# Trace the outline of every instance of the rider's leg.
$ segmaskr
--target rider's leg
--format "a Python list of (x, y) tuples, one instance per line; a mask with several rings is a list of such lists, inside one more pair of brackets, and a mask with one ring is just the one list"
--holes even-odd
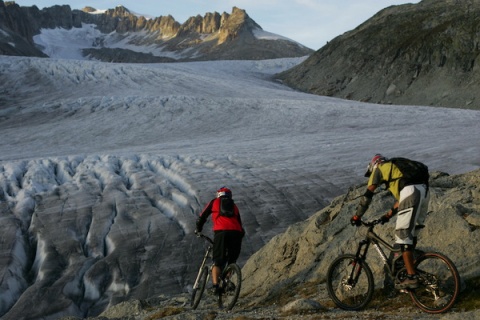
[(408, 267), (413, 263), (413, 248), (416, 243), (415, 225), (416, 226), (418, 217), (421, 216), (419, 220), (423, 223), (424, 218), (419, 209), (422, 207), (423, 201), (422, 201), (425, 196), (425, 189), (414, 185), (407, 185), (400, 191), (400, 195), (397, 220), (396, 222), (395, 235), (396, 243), (400, 245), (402, 249), (402, 255), (406, 264), (407, 270), (414, 273), (414, 269)]
[(402, 255), (408, 274), (413, 275), (415, 274), (413, 255), (414, 241), (414, 237), (412, 231), (414, 224), (414, 209), (415, 208), (412, 207), (399, 211), (399, 215), (397, 219), (395, 235), (396, 243), (400, 245), (402, 250)]
[(402, 255), (405, 265), (407, 272), (407, 277), (401, 282), (396, 284), (396, 289), (408, 289), (406, 288), (413, 289), (418, 288), (419, 285), (414, 265), (413, 250), (413, 245), (408, 244), (403, 244), (401, 248), (402, 248)]
[[(402, 254), (406, 269), (408, 274), (411, 275), (415, 275), (416, 271), (415, 273), (414, 262), (413, 253), (412, 249), (413, 249), (413, 246), (411, 246), (411, 248), (406, 248), (406, 250), (401, 250), (403, 251)], [(404, 246), (407, 247), (408, 245)]]
[(226, 250), (225, 239), (225, 231), (217, 231), (214, 233), (213, 256), (214, 265), (212, 269), (212, 275), (213, 293), (218, 294), (219, 279), (221, 275), (222, 268), (225, 263), (225, 254)]
[(240, 254), (241, 248), (242, 243), (243, 233), (236, 231), (229, 231), (228, 237), (227, 252), (228, 252), (227, 259), (228, 264), (235, 263), (236, 263), (237, 260)]
[(221, 273), (221, 268), (215, 265), (212, 269), (212, 282), (213, 286), (218, 286), (218, 281), (220, 277)]
[(402, 256), (404, 261), (408, 276), (402, 284), (406, 288), (414, 288), (418, 287), (418, 280), (415, 276), (416, 273), (414, 263), (413, 251), (416, 244), (416, 228), (417, 223), (423, 224), (428, 204), (424, 203), (429, 200), (425, 195), (425, 189), (423, 186), (413, 185), (407, 185), (402, 189), (400, 193), (398, 217), (396, 224), (396, 229), (395, 233), (396, 243), (400, 244), (402, 249)]

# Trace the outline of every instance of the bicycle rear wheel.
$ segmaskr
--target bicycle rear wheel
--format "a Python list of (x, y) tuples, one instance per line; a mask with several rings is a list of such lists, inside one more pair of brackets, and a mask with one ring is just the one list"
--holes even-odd
[(415, 261), (415, 265), (419, 279), (420, 287), (409, 292), (413, 301), (419, 308), (428, 313), (443, 313), (452, 307), (459, 293), (460, 287), (460, 279), (458, 271), (452, 261), (447, 257), (439, 253), (425, 253)]
[(327, 272), (327, 287), (329, 295), (337, 306), (345, 310), (358, 310), (362, 309), (371, 301), (374, 290), (374, 281), (372, 272), (367, 263), (363, 261), (355, 261), (355, 255), (351, 254), (342, 255), (335, 259), (330, 266)]
[(194, 286), (192, 293), (191, 301), (191, 305), (193, 309), (197, 308), (199, 304), (206, 286), (209, 271), (207, 266), (203, 267), (200, 274), (198, 283), (197, 283), (196, 287)]
[(241, 270), (237, 264), (229, 264), (224, 270), (222, 274), (222, 292), (218, 298), (218, 303), (220, 308), (224, 308), (227, 310), (231, 310), (236, 303), (241, 289), (242, 279)]

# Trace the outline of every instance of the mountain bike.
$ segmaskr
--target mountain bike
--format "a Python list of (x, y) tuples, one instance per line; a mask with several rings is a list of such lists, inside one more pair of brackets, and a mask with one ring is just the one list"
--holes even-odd
[[(219, 284), (218, 306), (222, 309), (231, 310), (236, 303), (240, 293), (242, 279), (241, 270), (237, 264), (231, 263), (222, 268)], [(191, 301), (191, 305), (193, 309), (197, 308), (200, 302), (211, 274), (213, 264), (209, 267), (207, 264), (207, 260), (212, 258), (213, 244), (213, 240), (207, 236), (200, 233), (196, 236), (203, 238), (208, 244), (193, 287)]]
[[(373, 231), (374, 227), (382, 221), (380, 219), (369, 222), (362, 222), (368, 229), (365, 239), (361, 240), (355, 254), (344, 254), (336, 258), (331, 264), (327, 272), (327, 288), (330, 296), (336, 305), (342, 309), (355, 311), (363, 309), (371, 301), (374, 291), (374, 278), (371, 270), (366, 261), (368, 250), (371, 244), (375, 248), (384, 264), (384, 268), (389, 276), (398, 284), (406, 278), (407, 274), (400, 248), (396, 248), (390, 245)], [(420, 286), (416, 289), (398, 289), (402, 292), (408, 292), (415, 305), (423, 311), (434, 314), (445, 312), (452, 307), (459, 293), (460, 287), (460, 279), (458, 271), (452, 261), (441, 253), (416, 250), (414, 256), (414, 263)], [(397, 255), (397, 258), (388, 258), (380, 245)]]

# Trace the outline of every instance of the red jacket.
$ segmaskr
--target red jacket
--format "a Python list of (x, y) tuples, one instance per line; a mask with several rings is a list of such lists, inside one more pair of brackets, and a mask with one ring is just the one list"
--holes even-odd
[(208, 203), (205, 207), (201, 213), (197, 222), (197, 228), (202, 229), (204, 224), (209, 216), (212, 215), (213, 227), (213, 231), (230, 230), (238, 231), (243, 232), (243, 228), (242, 223), (240, 216), (238, 207), (234, 203), (234, 216), (228, 217), (220, 215), (220, 198), (215, 198)]

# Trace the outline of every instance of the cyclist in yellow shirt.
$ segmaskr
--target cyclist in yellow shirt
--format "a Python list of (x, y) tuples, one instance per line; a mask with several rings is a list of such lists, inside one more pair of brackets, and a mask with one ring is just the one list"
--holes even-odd
[(394, 215), (398, 214), (395, 231), (395, 242), (400, 245), (408, 276), (404, 281), (396, 285), (396, 289), (403, 289), (407, 288), (414, 289), (418, 287), (418, 280), (415, 273), (413, 254), (417, 239), (417, 229), (422, 228), (428, 209), (429, 196), (428, 187), (428, 177), (426, 182), (419, 182), (413, 178), (407, 179), (405, 175), (394, 162), (390, 161), (380, 154), (376, 154), (369, 163), (365, 177), (369, 178), (366, 191), (362, 197), (356, 213), (351, 219), (352, 225), (361, 226), (361, 218), (368, 208), (372, 200), (375, 191), (380, 185), (385, 184), (396, 200), (388, 213), (381, 217), (383, 223), (388, 222)]

